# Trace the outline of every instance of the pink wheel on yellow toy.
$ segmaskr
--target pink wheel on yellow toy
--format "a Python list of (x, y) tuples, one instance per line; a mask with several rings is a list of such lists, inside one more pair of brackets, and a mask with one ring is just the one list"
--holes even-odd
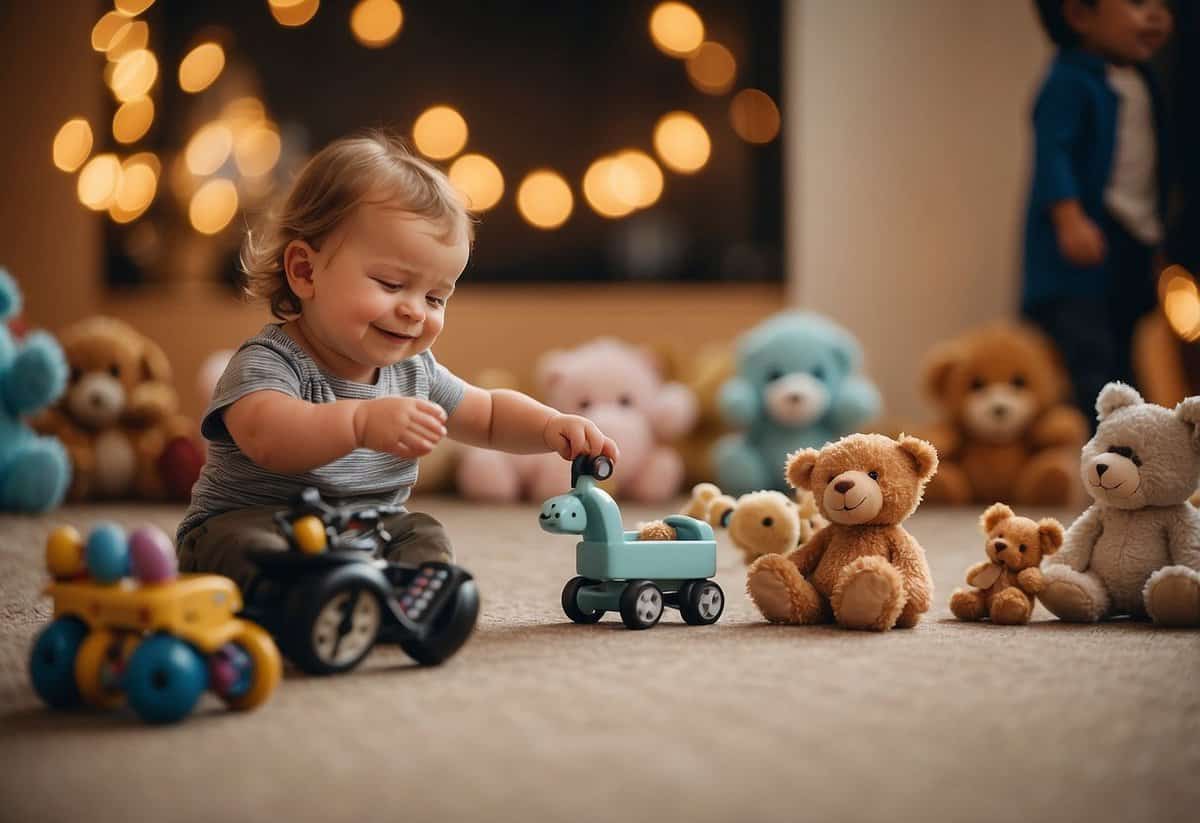
[(96, 708), (105, 709), (117, 708), (125, 702), (126, 696), (119, 686), (121, 672), (137, 639), (128, 637), (122, 637), (111, 631), (100, 629), (89, 633), (82, 642), (75, 663), (75, 676), (78, 689), (85, 703)]
[(241, 632), (231, 641), (249, 656), (251, 671), (251, 680), (247, 689), (236, 696), (221, 695), (230, 708), (237, 710), (246, 710), (253, 709), (267, 700), (279, 683), (282, 673), (282, 663), (280, 654), (271, 636), (263, 628), (251, 623), (245, 623)]

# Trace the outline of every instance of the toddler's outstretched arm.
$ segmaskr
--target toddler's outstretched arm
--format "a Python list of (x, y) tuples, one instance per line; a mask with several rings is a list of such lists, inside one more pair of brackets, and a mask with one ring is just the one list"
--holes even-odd
[(552, 451), (569, 460), (581, 454), (597, 455), (603, 454), (614, 460), (618, 458), (618, 449), (614, 441), (602, 433), (595, 423), (580, 416), (563, 414), (519, 392), (502, 389), (488, 391), (474, 386), (468, 386), (462, 400), (449, 419), (447, 426), (450, 437), (465, 443), (515, 453), (531, 454)]

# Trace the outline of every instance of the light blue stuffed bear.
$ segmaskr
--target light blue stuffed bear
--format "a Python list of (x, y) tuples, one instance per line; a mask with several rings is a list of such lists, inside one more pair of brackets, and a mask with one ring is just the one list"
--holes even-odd
[(728, 435), (715, 443), (712, 460), (719, 486), (725, 493), (739, 495), (759, 490), (790, 492), (783, 473), (787, 454), (803, 448), (818, 448), (851, 432), (878, 414), (882, 402), (873, 383), (855, 373), (861, 364), (861, 348), (854, 337), (827, 318), (810, 312), (794, 311), (776, 314), (742, 336), (737, 345), (737, 374), (722, 386), (718, 404), (727, 422), (742, 431)]
[(11, 335), (6, 322), (21, 311), (21, 295), (16, 283), (6, 270), (0, 268), (0, 438), (0, 511), (41, 512), (57, 506), (62, 500), (70, 481), (70, 462), (62, 445), (56, 439), (38, 436), (21, 420), (22, 416), (31, 415), (52, 404), (62, 393), (67, 382), (68, 370), (64, 354), (55, 339), (46, 332), (36, 331), (30, 333), (18, 344)]

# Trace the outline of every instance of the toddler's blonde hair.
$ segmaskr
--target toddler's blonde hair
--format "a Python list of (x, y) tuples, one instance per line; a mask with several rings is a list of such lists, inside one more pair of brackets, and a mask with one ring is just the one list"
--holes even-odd
[(259, 229), (248, 231), (240, 256), (245, 292), (252, 298), (267, 301), (274, 316), (284, 321), (301, 314), (301, 303), (288, 284), (283, 263), (284, 252), (289, 243), (300, 238), (316, 247), (371, 195), (379, 194), (381, 199), (443, 227), (442, 239), (450, 243), (465, 232), (469, 242), (473, 237), (473, 221), (462, 199), (441, 170), (413, 154), (398, 137), (383, 131), (373, 130), (333, 141), (310, 159), (298, 176), (280, 207), (266, 215)]

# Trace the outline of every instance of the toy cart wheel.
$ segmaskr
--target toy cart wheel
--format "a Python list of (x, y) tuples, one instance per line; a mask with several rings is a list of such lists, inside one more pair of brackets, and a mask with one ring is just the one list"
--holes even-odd
[(365, 580), (352, 576), (329, 581), (324, 580), (298, 590), (293, 597), (286, 624), (289, 637), (287, 648), (289, 657), (306, 673), (320, 675), (341, 673), (352, 669), (360, 663), (373, 648), (382, 627), (383, 612), (379, 596)]
[(454, 595), (454, 601), (443, 606), (430, 628), (429, 634), (422, 641), (412, 638), (403, 639), (400, 644), (404, 651), (417, 663), (428, 666), (440, 664), (456, 653), (471, 635), (477, 621), (479, 606), (478, 590), (474, 580), (466, 580), (460, 584)]
[(620, 611), (624, 624), (631, 629), (644, 629), (652, 627), (658, 623), (662, 615), (665, 604), (661, 590), (653, 582), (642, 580), (628, 583), (622, 593), (620, 600)]
[(607, 480), (613, 473), (613, 463), (609, 457), (601, 455), (594, 459), (592, 471), (594, 477), (599, 481)]
[(573, 622), (584, 624), (594, 624), (602, 618), (605, 612), (601, 610), (591, 610), (585, 611), (579, 607), (577, 596), (580, 589), (585, 586), (594, 584), (596, 582), (578, 575), (567, 582), (562, 592), (561, 601), (564, 612)]
[(108, 630), (95, 630), (86, 637), (80, 647), (75, 666), (75, 677), (82, 698), (88, 705), (102, 709), (114, 709), (125, 703), (125, 694), (120, 688), (121, 673), (128, 658), (129, 650), (123, 639)]
[(32, 685), (37, 693), (45, 703), (54, 708), (65, 708), (77, 704), (81, 699), (75, 679), (75, 665), (79, 648), (87, 632), (86, 624), (76, 618), (66, 617), (54, 620), (41, 631), (32, 649), (29, 666)]
[(154, 723), (171, 723), (186, 717), (192, 710), (207, 686), (208, 677), (204, 661), (198, 652), (186, 642), (167, 634), (159, 633), (144, 640), (133, 653), (125, 673), (125, 685), (130, 705), (144, 721)]
[(246, 623), (241, 633), (231, 641), (248, 657), (250, 682), (248, 687), (238, 695), (226, 694), (221, 695), (229, 707), (236, 710), (249, 710), (263, 703), (271, 695), (281, 679), (282, 663), (279, 652), (272, 638), (266, 631), (251, 623)]
[(716, 623), (722, 615), (725, 602), (723, 592), (718, 584), (710, 580), (689, 581), (680, 591), (680, 611), (685, 622), (690, 625), (710, 625)]

